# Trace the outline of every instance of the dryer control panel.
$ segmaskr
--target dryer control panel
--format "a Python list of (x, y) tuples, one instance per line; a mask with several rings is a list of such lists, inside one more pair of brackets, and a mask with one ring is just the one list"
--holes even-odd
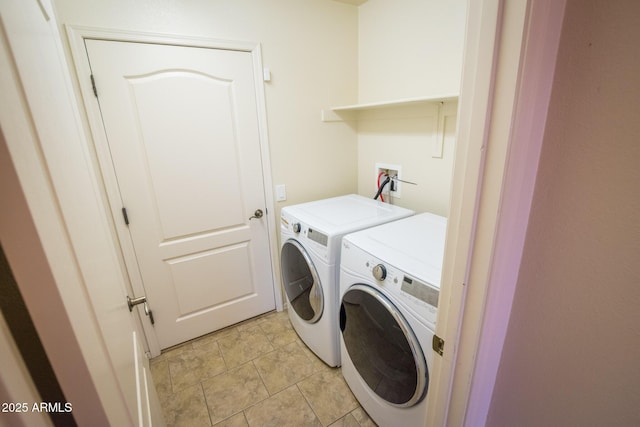
[(439, 291), (417, 280), (405, 275), (401, 287), (401, 291), (405, 292), (410, 295), (432, 306), (437, 308), (438, 305)]
[(314, 241), (326, 247), (328, 244), (328, 236), (325, 234), (311, 228), (308, 228), (307, 236), (309, 239)]
[(311, 227), (298, 219), (282, 212), (280, 225), (281, 233), (281, 245), (289, 238), (299, 241), (304, 246), (306, 250), (312, 252), (319, 257), (325, 262), (329, 262), (331, 257), (332, 245), (336, 239), (332, 239), (329, 235), (316, 229)]
[(429, 323), (435, 326), (439, 294), (439, 289), (422, 280), (417, 279), (389, 264), (371, 255), (354, 245), (343, 240), (343, 256), (341, 267), (363, 278), (363, 283), (379, 287), (385, 290), (387, 294), (402, 304)]

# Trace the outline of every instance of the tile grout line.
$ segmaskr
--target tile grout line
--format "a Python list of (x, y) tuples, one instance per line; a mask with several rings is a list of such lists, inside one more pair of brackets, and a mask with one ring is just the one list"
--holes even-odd
[(327, 426), (324, 425), (321, 420), (313, 406), (307, 397), (304, 393), (300, 388), (299, 386), (299, 382), (298, 382), (294, 384), (298, 390), (298, 392), (302, 395), (303, 399), (307, 402), (307, 404), (314, 414), (314, 415), (320, 424), (324, 427), (326, 427), (330, 424), (327, 424)]
[(202, 381), (199, 382), (199, 383), (203, 396), (209, 419), (209, 425), (213, 427), (213, 419), (212, 417), (210, 408), (208, 403), (206, 394), (204, 390), (204, 386)]
[(260, 372), (254, 362), (256, 360), (254, 359), (247, 363), (251, 363), (253, 366), (261, 381), (263, 386), (267, 392), (267, 394), (270, 396), (260, 401), (263, 401), (273, 396), (270, 392), (261, 373)]

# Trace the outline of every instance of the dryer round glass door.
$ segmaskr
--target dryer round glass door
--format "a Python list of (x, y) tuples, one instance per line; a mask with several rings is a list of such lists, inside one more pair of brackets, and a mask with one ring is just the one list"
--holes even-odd
[(423, 352), (418, 341), (404, 317), (391, 301), (375, 288), (360, 283), (350, 287), (342, 298), (340, 313), (340, 327), (344, 344), (348, 352), (348, 356), (361, 377), (373, 392), (386, 401), (396, 406), (409, 407), (419, 403), (426, 394), (428, 386), (428, 369)]
[(293, 239), (288, 239), (282, 247), (281, 254), (281, 267), (283, 286), (290, 305), (298, 316), (303, 320), (309, 323), (314, 323), (319, 320), (323, 312), (324, 300), (321, 286), (317, 272), (312, 261), (303, 246), (297, 241)]

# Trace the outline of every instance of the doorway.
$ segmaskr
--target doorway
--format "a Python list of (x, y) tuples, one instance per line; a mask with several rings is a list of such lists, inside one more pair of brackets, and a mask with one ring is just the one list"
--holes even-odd
[(281, 306), (273, 265), (274, 226), (267, 153), (263, 98), (260, 79), (259, 46), (240, 44), (172, 39), (128, 33), (108, 34), (84, 30), (70, 31), (78, 49), (73, 49), (79, 75), (89, 75), (92, 86), (82, 88), (113, 223), (134, 296), (145, 296), (147, 302), (139, 308), (151, 354), (156, 356), (161, 350), (277, 308)]

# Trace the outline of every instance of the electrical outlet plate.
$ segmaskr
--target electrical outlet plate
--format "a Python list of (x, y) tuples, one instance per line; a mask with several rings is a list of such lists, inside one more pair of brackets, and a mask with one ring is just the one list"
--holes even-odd
[[(402, 179), (402, 167), (399, 165), (384, 163), (375, 163), (374, 187), (377, 191), (377, 180), (379, 173), (383, 171), (387, 173), (392, 177), (397, 177), (399, 180)], [(390, 185), (389, 183), (383, 192), (385, 196), (390, 194), (392, 198), (401, 198), (402, 182), (398, 181), (395, 181), (395, 191), (390, 191)]]

